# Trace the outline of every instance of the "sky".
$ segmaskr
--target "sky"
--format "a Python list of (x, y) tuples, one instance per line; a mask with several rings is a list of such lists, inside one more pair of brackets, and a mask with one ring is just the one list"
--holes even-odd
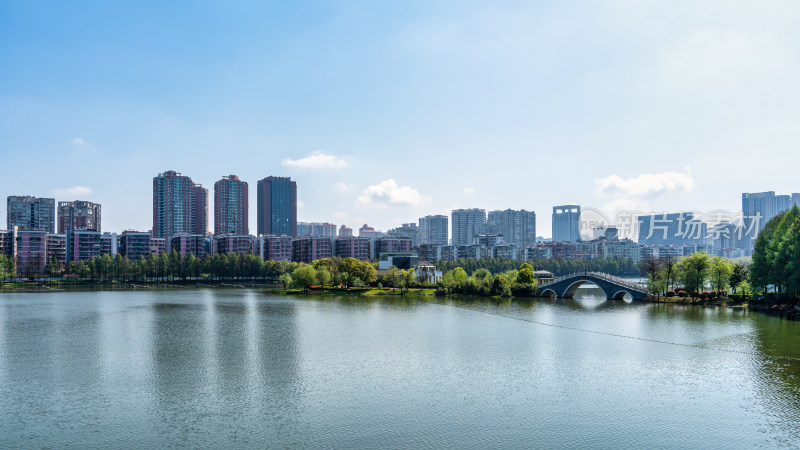
[(224, 175), (234, 174), (250, 184), (250, 230), (255, 233), (255, 182), (269, 175), (292, 177), (298, 183), (298, 220), (343, 223), (355, 229), (366, 223), (384, 230), (429, 214), (448, 214), (453, 208), (525, 209), (537, 212), (537, 234), (550, 237), (550, 215), (555, 205), (576, 203), (612, 214), (618, 211), (741, 210), (741, 193), (773, 190), (782, 193), (799, 192), (800, 140), (800, 3), (788, 1), (490, 1), (304, 2), (234, 1), (41, 2), (1, 0), (0, 9), (0, 196), (29, 195), (102, 203), (104, 231), (147, 230), (152, 227), (152, 177), (173, 169), (210, 188)]

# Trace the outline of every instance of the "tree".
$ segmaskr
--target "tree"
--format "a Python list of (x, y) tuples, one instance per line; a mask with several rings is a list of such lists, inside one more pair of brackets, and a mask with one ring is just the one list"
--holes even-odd
[(415, 281), (415, 271), (412, 267), (401, 272), (402, 276), (402, 284), (401, 289), (404, 288), (408, 291)]
[(725, 291), (729, 285), (729, 281), (733, 271), (733, 265), (723, 258), (717, 256), (712, 258), (711, 257), (709, 272), (710, 281), (711, 281), (712, 290), (719, 291)]
[(473, 274), (474, 277), (478, 280), (482, 280), (486, 279), (491, 276), (491, 272), (487, 269), (485, 268), (481, 268), (476, 270)]
[(491, 290), (490, 292), (492, 296), (510, 297), (511, 295), (510, 283), (508, 281), (505, 277), (499, 275), (494, 277), (491, 286)]
[(338, 269), (339, 273), (346, 272), (350, 275), (350, 283), (355, 286), (356, 284), (355, 280), (357, 279), (361, 281), (361, 286), (377, 281), (377, 273), (374, 267), (371, 263), (364, 261), (360, 261), (354, 258), (343, 258), (338, 264)]
[(48, 263), (46, 270), (48, 277), (53, 278), (57, 278), (61, 276), (61, 269), (59, 264), (56, 258), (52, 258)]
[(311, 286), (317, 284), (317, 271), (310, 265), (306, 264), (302, 264), (292, 272), (292, 278), (296, 284), (306, 290)]
[(800, 218), (800, 208), (795, 207), (775, 217), (766, 223), (756, 239), (752, 260), (749, 270), (752, 286), (758, 286), (765, 293), (772, 287), (780, 295), (786, 291), (786, 295), (795, 299), (800, 292), (800, 276), (798, 272), (800, 268)]
[(738, 263), (733, 264), (731, 274), (729, 278), (729, 283), (732, 290), (736, 295), (737, 289), (740, 285), (748, 280), (748, 269), (745, 265)]
[[(522, 267), (519, 271), (517, 277), (517, 283), (527, 285), (531, 285), (536, 281), (535, 277), (534, 272), (532, 268), (526, 267)], [(522, 265), (525, 266), (525, 264)]]
[(0, 283), (1, 285), (4, 281), (12, 275), (8, 269), (8, 258), (4, 257), (5, 256), (0, 255)]
[(687, 288), (695, 299), (703, 289), (707, 280), (710, 263), (710, 259), (708, 254), (704, 252), (698, 252), (682, 259), (679, 264), (681, 268), (682, 280), (683, 284)]
[(283, 273), (279, 278), (280, 283), (285, 287), (283, 288), (288, 290), (292, 285), (293, 284), (293, 280), (292, 276), (288, 273)]
[(394, 288), (400, 287), (402, 275), (400, 270), (396, 267), (392, 266), (393, 267), (389, 268), (382, 278), (383, 284), (389, 287)]
[(323, 287), (330, 284), (332, 277), (328, 267), (323, 265), (317, 269), (317, 278), (319, 282)]
[(466, 272), (463, 268), (459, 267), (455, 267), (451, 272), (452, 272), (452, 277), (455, 282), (459, 284), (463, 283), (467, 278), (467, 276)]

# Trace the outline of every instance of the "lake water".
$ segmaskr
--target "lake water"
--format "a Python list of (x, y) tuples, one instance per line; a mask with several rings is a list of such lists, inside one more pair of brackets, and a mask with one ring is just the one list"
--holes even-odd
[(327, 448), (417, 448), (624, 447), (715, 448), (800, 447), (800, 323), (735, 310), (606, 301), (587, 290), (573, 301), (549, 300), (522, 302), (458, 299), (289, 298), (254, 290), (199, 290), (22, 294), (0, 294), (0, 447), (117, 448), (201, 447), (206, 448), (322, 447)]

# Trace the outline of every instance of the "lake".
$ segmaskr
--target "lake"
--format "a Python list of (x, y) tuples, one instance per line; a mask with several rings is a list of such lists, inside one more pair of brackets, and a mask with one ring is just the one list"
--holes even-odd
[(588, 288), (573, 300), (508, 301), (458, 298), (285, 297), (248, 289), (150, 290), (139, 291), (58, 292), (42, 294), (1, 294), (0, 304), (0, 447), (25, 448), (191, 447), (220, 448), (308, 447), (315, 448), (576, 448), (643, 447), (706, 448), (800, 447), (800, 324), (742, 310), (607, 301)]

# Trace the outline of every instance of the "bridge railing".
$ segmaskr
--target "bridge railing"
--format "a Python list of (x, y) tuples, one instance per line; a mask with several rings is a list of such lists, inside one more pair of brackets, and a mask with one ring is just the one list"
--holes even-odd
[(579, 277), (590, 276), (634, 290), (647, 292), (647, 289), (645, 285), (630, 282), (621, 278), (600, 272), (577, 272), (558, 277), (549, 282), (543, 283), (538, 286), (544, 287), (563, 281)]

